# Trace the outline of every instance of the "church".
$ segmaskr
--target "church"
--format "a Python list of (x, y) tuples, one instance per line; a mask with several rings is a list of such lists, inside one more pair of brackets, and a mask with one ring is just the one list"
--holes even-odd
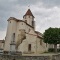
[(4, 42), (1, 42), (1, 46), (2, 46), (0, 49), (2, 48), (3, 51), (7, 51), (7, 52), (11, 51), (14, 52), (15, 51), (22, 52), (22, 54), (31, 54), (38, 53), (39, 54), (47, 51), (48, 50), (48, 46), (43, 42), (43, 34), (37, 31), (35, 31), (35, 23), (34, 18), (35, 18), (30, 9), (29, 8), (25, 14), (24, 13), (23, 20), (17, 19), (13, 17), (10, 17), (8, 20), (8, 25), (7, 30), (6, 37)]

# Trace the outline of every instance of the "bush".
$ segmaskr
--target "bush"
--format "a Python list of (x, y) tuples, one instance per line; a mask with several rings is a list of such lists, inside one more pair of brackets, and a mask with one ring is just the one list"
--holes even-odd
[[(49, 47), (48, 52), (54, 52), (54, 48), (50, 48)], [(57, 49), (57, 52), (60, 52), (60, 49)]]
[(48, 52), (54, 52), (54, 48), (50, 48), (49, 47)]
[(57, 49), (58, 52), (60, 52), (60, 49)]

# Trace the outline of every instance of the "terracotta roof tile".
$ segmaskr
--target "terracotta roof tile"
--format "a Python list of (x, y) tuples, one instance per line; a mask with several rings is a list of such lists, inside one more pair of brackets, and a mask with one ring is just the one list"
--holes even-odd
[(28, 9), (28, 10), (24, 16), (29, 15), (34, 17), (30, 9)]
[(6, 21), (14, 20), (18, 22), (23, 22), (27, 25), (33, 28), (35, 28), (24, 21), (19, 19), (13, 18), (15, 17), (11, 17)]

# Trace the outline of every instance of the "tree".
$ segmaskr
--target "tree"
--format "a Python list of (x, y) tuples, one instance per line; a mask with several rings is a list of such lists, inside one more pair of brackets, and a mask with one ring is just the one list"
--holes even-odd
[(52, 27), (48, 28), (49, 29), (45, 30), (44, 34), (44, 38), (43, 41), (46, 43), (50, 44), (54, 44), (54, 48), (56, 53), (57, 51), (57, 44), (59, 44), (60, 42), (60, 28), (50, 28)]

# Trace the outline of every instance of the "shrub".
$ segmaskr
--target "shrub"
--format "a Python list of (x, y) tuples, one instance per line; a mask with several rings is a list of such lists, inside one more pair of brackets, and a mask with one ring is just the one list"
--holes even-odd
[(60, 49), (57, 49), (58, 52), (60, 52)]
[[(54, 52), (54, 48), (50, 48), (49, 47), (48, 52)], [(57, 52), (60, 52), (60, 49), (57, 49)]]
[(49, 47), (48, 52), (54, 52), (54, 48), (50, 48)]

